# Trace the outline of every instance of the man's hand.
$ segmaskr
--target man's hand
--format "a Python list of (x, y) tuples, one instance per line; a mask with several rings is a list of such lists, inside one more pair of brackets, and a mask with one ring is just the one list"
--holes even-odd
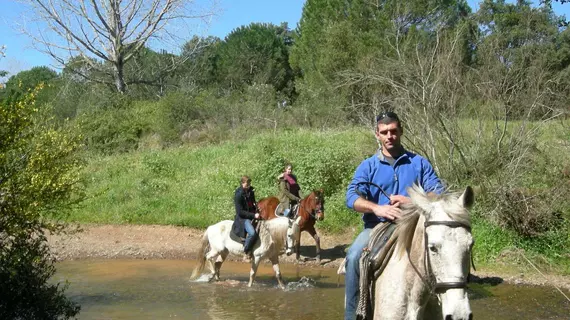
[(255, 213), (254, 218), (259, 220), (260, 218), (260, 214), (259, 213)]
[(373, 210), (374, 214), (379, 217), (383, 217), (392, 220), (394, 220), (401, 217), (401, 210), (395, 205), (377, 205)]
[(390, 198), (390, 205), (392, 205), (398, 207), (402, 204), (409, 203), (411, 202), (411, 199), (408, 197), (401, 195), (391, 195)]

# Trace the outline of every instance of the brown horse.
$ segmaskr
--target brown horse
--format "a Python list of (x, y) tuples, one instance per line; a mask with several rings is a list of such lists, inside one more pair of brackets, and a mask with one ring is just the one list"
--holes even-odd
[[(298, 225), (301, 232), (306, 231), (314, 238), (316, 245), (316, 258), (317, 262), (320, 262), (320, 239), (316, 232), (314, 225), (317, 220), (321, 222), (324, 218), (324, 194), (322, 189), (311, 192), (308, 196), (301, 200), (298, 206), (297, 212), (291, 212), (289, 217), (298, 221)], [(257, 206), (262, 219), (267, 220), (277, 218), (276, 210), (280, 202), (277, 197), (268, 197), (260, 200)], [(300, 231), (299, 234), (299, 239), (297, 239), (295, 247), (296, 253), (296, 259), (299, 260), (300, 256)]]

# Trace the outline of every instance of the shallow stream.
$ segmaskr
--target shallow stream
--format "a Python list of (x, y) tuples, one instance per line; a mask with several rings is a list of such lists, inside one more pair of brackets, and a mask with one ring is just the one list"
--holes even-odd
[[(81, 305), (80, 319), (234, 319), (238, 320), (269, 319), (292, 320), (341, 319), (343, 312), (344, 290), (343, 277), (337, 284), (336, 268), (313, 268), (301, 265), (282, 264), (281, 269), (287, 285), (287, 290), (278, 289), (270, 264), (261, 264), (256, 282), (252, 288), (247, 288), (249, 264), (226, 261), (221, 270), (222, 281), (208, 284), (203, 277), (197, 281), (188, 280), (196, 261), (168, 260), (81, 260), (77, 261), (66, 261), (58, 263), (55, 281), (69, 281), (70, 286), (66, 292), (71, 299)], [(502, 283), (497, 285), (485, 284), (471, 284), (469, 290), (474, 319), (570, 319), (570, 303), (556, 289), (548, 287), (516, 286)]]

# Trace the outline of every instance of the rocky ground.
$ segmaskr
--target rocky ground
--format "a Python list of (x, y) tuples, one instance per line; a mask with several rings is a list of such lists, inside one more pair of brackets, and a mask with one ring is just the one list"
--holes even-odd
[[(58, 260), (78, 259), (115, 259), (120, 258), (143, 259), (196, 259), (203, 230), (181, 227), (149, 225), (81, 225), (80, 230), (66, 235), (48, 236), (48, 240), (53, 253)], [(536, 272), (529, 266), (524, 267), (508, 266), (498, 262), (497, 267), (478, 268), (473, 274), (472, 280), (481, 282), (544, 285), (552, 286), (562, 289), (568, 295), (570, 291), (570, 277)], [(314, 267), (321, 267), (338, 268), (344, 257), (345, 251), (352, 241), (355, 231), (337, 235), (321, 234), (321, 262), (317, 263), (314, 259), (315, 253), (314, 240), (306, 233), (302, 233), (301, 244), (301, 263)], [(283, 263), (296, 263), (293, 255), (289, 257), (283, 256), (279, 260)], [(241, 260), (243, 257), (233, 257), (229, 259)]]

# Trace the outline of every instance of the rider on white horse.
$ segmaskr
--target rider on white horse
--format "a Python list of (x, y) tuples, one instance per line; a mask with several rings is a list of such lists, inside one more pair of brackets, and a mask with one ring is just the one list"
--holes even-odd
[(232, 226), (232, 232), (240, 238), (245, 238), (244, 249), (244, 253), (249, 256), (251, 255), (251, 250), (257, 239), (257, 234), (254, 226), (252, 220), (261, 218), (257, 210), (257, 204), (255, 198), (254, 189), (251, 185), (251, 179), (247, 176), (243, 175), (240, 181), (241, 185), (235, 190), (234, 198), (234, 202), (236, 213), (233, 225)]
[(381, 147), (376, 154), (362, 162), (356, 170), (352, 181), (348, 187), (346, 195), (346, 205), (355, 211), (363, 213), (364, 229), (353, 242), (346, 255), (345, 296), (345, 319), (355, 319), (357, 303), (359, 298), (359, 259), (364, 248), (368, 246), (371, 231), (378, 223), (397, 219), (401, 216), (400, 204), (410, 202), (406, 189), (417, 182), (425, 191), (440, 193), (444, 188), (428, 160), (403, 148), (400, 139), (404, 131), (400, 120), (394, 112), (383, 112), (376, 119), (375, 135)]

